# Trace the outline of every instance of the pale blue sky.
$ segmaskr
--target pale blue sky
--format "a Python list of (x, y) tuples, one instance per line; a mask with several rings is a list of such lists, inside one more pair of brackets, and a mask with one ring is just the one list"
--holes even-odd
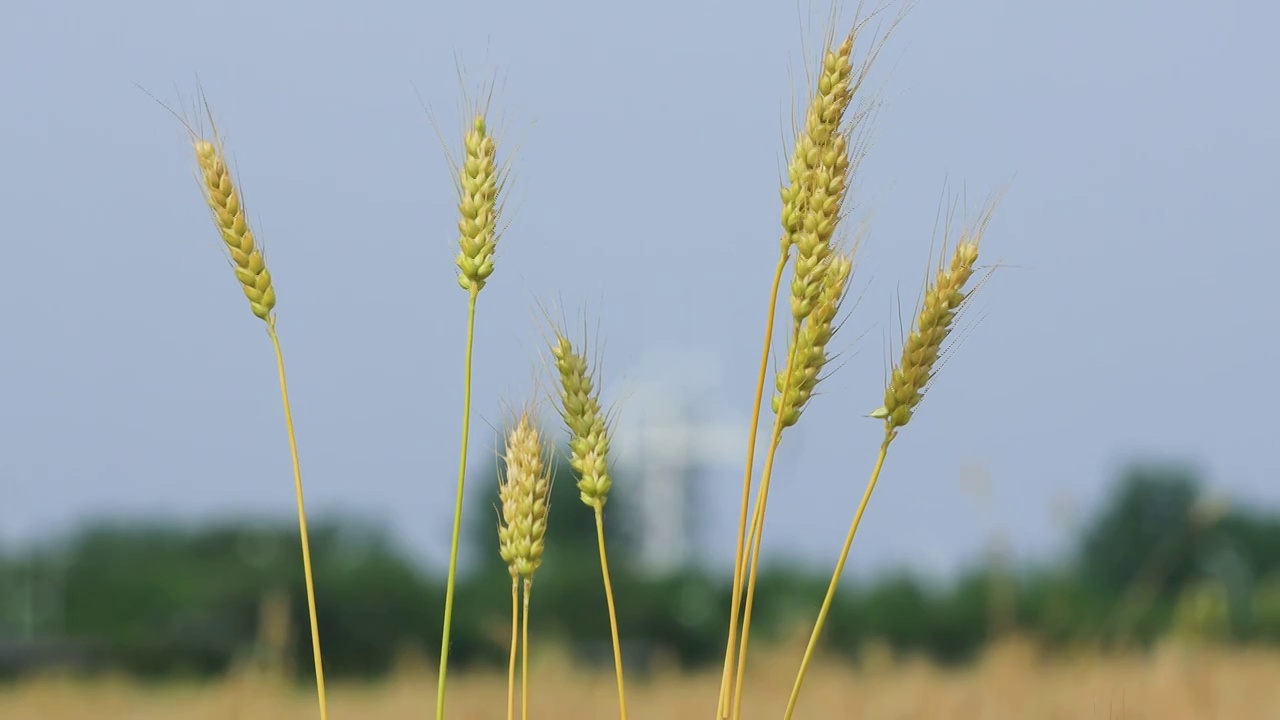
[[(170, 100), (193, 97), (198, 74), (223, 131), (275, 278), (310, 508), (355, 510), (385, 519), (413, 550), (436, 558), (447, 537), (456, 455), (465, 295), (454, 283), (455, 212), (445, 156), (414, 89), (452, 132), (458, 127), (456, 55), (466, 63), (470, 87), (496, 69), (506, 150), (519, 140), (511, 225), (480, 305), (474, 459), (489, 453), (502, 402), (527, 396), (538, 342), (536, 302), (588, 308), (607, 340), (606, 381), (628, 377), (645, 353), (690, 345), (724, 359), (721, 403), (744, 413), (750, 401), (767, 285), (777, 251), (779, 178), (793, 71), (806, 61), (798, 4), (760, 1), (303, 3), (48, 2), (9, 0), (0, 29), (0, 193), (8, 272), (0, 287), (0, 526), (9, 540), (58, 529), (89, 513), (158, 513), (189, 518), (240, 510), (292, 513), (292, 493), (269, 342), (239, 295), (193, 181), (193, 156), (179, 125), (134, 85)], [(895, 32), (870, 79), (885, 100), (858, 183), (862, 208), (873, 213), (854, 286), (864, 295), (835, 344), (849, 353), (786, 445), (766, 542), (773, 559), (793, 554), (829, 567), (868, 471), (881, 430), (861, 415), (879, 404), (891, 298), (915, 299), (944, 182), (978, 200), (1013, 180), (987, 235), (986, 256), (1020, 266), (997, 273), (980, 299), (987, 316), (948, 365), (917, 419), (899, 437), (850, 564), (858, 571), (898, 563), (944, 572), (975, 556), (993, 526), (1008, 531), (1022, 559), (1050, 553), (1065, 535), (1050, 513), (1061, 496), (1088, 510), (1131, 457), (1194, 461), (1216, 487), (1248, 501), (1280, 502), (1275, 446), (1279, 348), (1266, 310), (1280, 259), (1274, 204), (1280, 194), (1279, 5), (1271, 2), (923, 0)], [(710, 478), (726, 509), (712, 520), (717, 557), (728, 547), (738, 478), (730, 471)], [(960, 482), (975, 467), (990, 474), (994, 500), (985, 511)]]

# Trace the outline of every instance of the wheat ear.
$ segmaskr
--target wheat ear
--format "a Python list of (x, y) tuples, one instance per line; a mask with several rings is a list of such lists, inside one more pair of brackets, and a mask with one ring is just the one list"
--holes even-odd
[(598, 548), (603, 582), (610, 619), (620, 716), (622, 720), (627, 718), (623, 665), (614, 598), (608, 564), (603, 523), (603, 510), (612, 486), (608, 462), (610, 423), (601, 407), (599, 397), (585, 356), (577, 351), (563, 333), (557, 331), (551, 346), (551, 353), (559, 378), (559, 411), (570, 434), (570, 465), (577, 474), (580, 500), (594, 511)]
[(456, 586), (457, 561), (463, 506), (469, 433), (472, 381), (472, 357), (477, 297), (493, 270), (494, 253), (499, 237), (498, 223), (501, 210), (500, 194), (504, 183), (504, 174), (496, 159), (496, 143), (488, 133), (484, 112), (478, 112), (464, 138), (464, 157), (454, 170), (460, 217), (458, 224), (460, 250), (456, 260), (459, 271), (458, 282), (468, 294), (467, 323), (465, 350), (464, 395), (460, 455), (444, 612), (436, 712), (437, 720), (443, 720), (452, 617)]
[(966, 293), (965, 288), (972, 278), (979, 251), (979, 241), (994, 208), (993, 202), (975, 225), (963, 232), (946, 265), (947, 254), (945, 246), (940, 257), (940, 267), (925, 289), (923, 301), (912, 331), (904, 343), (900, 360), (893, 368), (885, 394), (885, 405), (870, 415), (885, 422), (885, 433), (869, 480), (856, 510), (805, 651), (783, 719), (791, 720), (802, 685), (832, 603), (857, 530), (878, 480), (890, 445), (900, 429), (908, 423), (935, 373), (944, 344), (952, 330), (958, 313), (973, 292)]
[(530, 410), (526, 408), (520, 415), (518, 422), (507, 435), (505, 461), (506, 473), (499, 486), (502, 514), (498, 529), (500, 554), (508, 566), (513, 582), (513, 638), (509, 668), (508, 689), (508, 717), (513, 717), (516, 648), (515, 637), (516, 628), (515, 605), (516, 587), (522, 577), (524, 582), (523, 603), (522, 676), (522, 718), (528, 719), (528, 635), (529, 605), (533, 576), (542, 561), (548, 513), (548, 498), (551, 480), (550, 463), (541, 435), (531, 419)]
[(275, 324), (275, 290), (261, 250), (256, 241), (227, 164), (221, 144), (215, 131), (213, 141), (193, 135), (193, 143), (205, 199), (215, 223), (228, 251), (235, 274), (250, 305), (251, 313), (265, 322), (276, 358), (281, 397), (290, 449), (307, 598), (317, 695), (321, 720), (327, 720), (327, 701), (320, 639), (318, 625), (312, 566), (303, 490), (296, 439), (288, 394), (284, 360)]

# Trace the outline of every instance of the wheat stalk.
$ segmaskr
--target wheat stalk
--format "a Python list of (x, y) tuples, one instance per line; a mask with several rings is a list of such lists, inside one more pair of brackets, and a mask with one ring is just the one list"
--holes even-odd
[(454, 165), (454, 177), (458, 196), (459, 222), (459, 253), (455, 261), (459, 271), (458, 282), (468, 295), (461, 444), (441, 644), (436, 713), (437, 720), (443, 720), (452, 617), (456, 586), (457, 560), (461, 529), (469, 435), (472, 382), (472, 360), (477, 297), (494, 269), (494, 254), (500, 234), (498, 224), (502, 208), (500, 197), (505, 183), (506, 171), (497, 161), (496, 143), (488, 131), (484, 110), (479, 109), (463, 139), (464, 154), (461, 162)]
[[(795, 323), (785, 367), (779, 372), (776, 383), (778, 392), (772, 403), (775, 420), (758, 493), (750, 538), (750, 560), (744, 604), (740, 647), (738, 653), (735, 684), (729, 708), (735, 720), (741, 716), (747, 654), (763, 533), (763, 524), (776, 454), (784, 429), (793, 425), (798, 421), (821, 377), (821, 373), (828, 360), (827, 346), (835, 331), (835, 321), (848, 285), (853, 263), (852, 252), (834, 251), (820, 267), (822, 275), (818, 282), (819, 292), (809, 314)], [(802, 291), (794, 291), (794, 302)]]
[(533, 576), (542, 561), (548, 512), (548, 497), (551, 479), (551, 466), (539, 431), (532, 421), (530, 411), (526, 408), (520, 415), (517, 423), (507, 435), (505, 460), (506, 474), (498, 483), (502, 510), (498, 531), (500, 555), (507, 564), (513, 583), (512, 640), (508, 684), (508, 720), (514, 717), (514, 675), (516, 655), (516, 593), (519, 580), (524, 579), (523, 605), (522, 676), (522, 718), (528, 720), (528, 631), (529, 605)]
[[(869, 17), (855, 23), (838, 47), (832, 35), (825, 39), (818, 76), (806, 109), (804, 125), (797, 130), (792, 155), (787, 168), (787, 182), (781, 189), (783, 233), (769, 299), (764, 340), (749, 432), (736, 540), (730, 619), (716, 716), (727, 719), (732, 711), (735, 696), (730, 693), (742, 600), (743, 575), (746, 571), (746, 550), (749, 544), (747, 520), (753, 473), (754, 455), (773, 336), (777, 299), (792, 247), (797, 248), (796, 278), (793, 282), (792, 319), (798, 323), (811, 311), (822, 285), (830, 244), (847, 193), (849, 177), (861, 156), (860, 149), (850, 149), (849, 138), (866, 115), (857, 112), (849, 119), (848, 110), (887, 34), (874, 44), (864, 61), (855, 68), (852, 50)], [(762, 517), (763, 507), (757, 499), (756, 515)], [(746, 636), (749, 619), (743, 618), (743, 632)], [(753, 517), (751, 534), (757, 534)]]
[(892, 369), (885, 393), (885, 405), (872, 412), (870, 416), (884, 421), (884, 436), (871, 475), (853, 518), (799, 668), (783, 719), (791, 720), (807, 672), (832, 603), (859, 525), (879, 478), (890, 446), (901, 428), (908, 424), (934, 376), (944, 352), (943, 346), (953, 329), (958, 314), (975, 291), (964, 291), (974, 274), (982, 235), (996, 206), (994, 197), (975, 224), (963, 231), (947, 263), (947, 249), (944, 244), (935, 275), (926, 285), (921, 305), (913, 329), (903, 344), (901, 357)]
[[(852, 50), (868, 19), (857, 22), (837, 46), (833, 35), (825, 38), (820, 65), (782, 186), (782, 238), (771, 294), (747, 455), (735, 555), (732, 606), (716, 717), (737, 720), (742, 715), (744, 680), (762, 537), (774, 461), (784, 430), (798, 423), (823, 376), (841, 308), (854, 267), (854, 248), (843, 249), (837, 239), (854, 173), (865, 148), (854, 137), (866, 114), (848, 111), (888, 33), (875, 42), (864, 63), (854, 66)], [(463, 158), (453, 167), (458, 195), (457, 282), (468, 294), (462, 435), (444, 615), (436, 719), (443, 720), (446, 681), (469, 438), (476, 298), (494, 271), (505, 174), (483, 110), (476, 111), (463, 136)], [(884, 405), (870, 415), (885, 422), (885, 435), (868, 485), (856, 512), (803, 659), (784, 717), (790, 718), (858, 526), (897, 432), (910, 422), (935, 374), (959, 312), (970, 296), (979, 243), (991, 211), (965, 232), (927, 284), (918, 316), (887, 382)], [(508, 719), (514, 720), (516, 653), (523, 647), (521, 716), (528, 717), (528, 630), (532, 579), (543, 557), (550, 475), (542, 438), (526, 407), (506, 436), (506, 474), (499, 477), (499, 549), (512, 577), (512, 629), (508, 684)], [(264, 321), (275, 350), (292, 457), (322, 720), (328, 720), (300, 471), (280, 346), (275, 327), (276, 292), (262, 252), (252, 233), (217, 139), (209, 141), (192, 134), (205, 197), (253, 315)], [(570, 458), (582, 502), (593, 509), (603, 583), (610, 617), (620, 716), (627, 717), (621, 648), (603, 525), (603, 510), (612, 486), (608, 460), (610, 426), (587, 362), (563, 333), (557, 332), (550, 348), (560, 380), (559, 411), (570, 433)], [(795, 263), (789, 298), (791, 322), (783, 365), (776, 370), (771, 405), (775, 417), (754, 508), (748, 525), (755, 447), (773, 337), (778, 294), (794, 249)]]
[(593, 509), (602, 577), (610, 619), (620, 716), (622, 720), (627, 719), (623, 665), (614, 598), (608, 563), (603, 525), (603, 510), (612, 486), (608, 462), (610, 422), (601, 407), (598, 390), (595, 385), (585, 356), (574, 349), (573, 345), (562, 332), (556, 331), (551, 346), (551, 353), (559, 378), (559, 411), (570, 434), (570, 465), (579, 477), (577, 485), (582, 502)]
[(321, 720), (327, 720), (327, 701), (312, 566), (301, 473), (282, 350), (276, 329), (275, 305), (276, 299), (275, 289), (262, 252), (249, 225), (247, 216), (227, 163), (222, 144), (214, 127), (211, 140), (205, 138), (180, 117), (192, 139), (204, 198), (229, 255), (235, 275), (249, 303), (251, 312), (265, 323), (276, 357), (279, 383), (293, 470), (295, 495), (307, 597), (317, 695)]

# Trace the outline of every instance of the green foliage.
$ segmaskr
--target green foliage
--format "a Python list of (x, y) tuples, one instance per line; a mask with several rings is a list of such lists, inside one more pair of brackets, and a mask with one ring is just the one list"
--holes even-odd
[[(309, 672), (310, 650), (306, 627), (306, 606), (296, 527), (283, 523), (228, 523), (202, 528), (154, 523), (99, 524), (79, 532), (55, 549), (43, 550), (27, 563), (34, 573), (5, 584), (48, 588), (56, 583), (62, 614), (34, 629), (40, 634), (72, 636), (105, 647), (118, 666), (142, 675), (219, 673), (256, 642), (259, 607), (265, 593), (284, 588), (292, 602), (293, 641), (300, 671)], [(439, 640), (431, 612), (439, 613), (439, 600), (419, 571), (407, 562), (379, 531), (353, 524), (315, 523), (310, 530), (318, 592), (327, 597), (320, 610), (321, 635), (339, 649), (326, 663), (340, 674), (376, 672), (387, 668), (396, 644), (410, 640), (426, 645)], [(16, 618), (9, 612), (7, 625), (16, 626)]]
[[(291, 665), (300, 678), (309, 676), (311, 657), (296, 528), (288, 521), (228, 522), (203, 527), (141, 522), (98, 523), (37, 551), (0, 558), (0, 636), (79, 640), (103, 651), (112, 665), (143, 676), (220, 674), (249, 653), (258, 639), (260, 605), (265, 594), (283, 590), (290, 600)], [(1197, 504), (1201, 490), (1189, 472), (1146, 468), (1131, 471), (1082, 536), (1070, 564), (1027, 570), (1010, 579), (1013, 603), (1007, 610), (1013, 628), (1049, 644), (1148, 642), (1171, 632), (1198, 639), (1280, 642), (1280, 518), (1254, 510), (1225, 512), (1207, 520)], [(312, 533), (320, 622), (328, 669), (333, 676), (373, 676), (386, 672), (406, 645), (430, 653), (439, 647), (443, 594), (437, 579), (407, 559), (378, 526), (313, 521)], [(901, 652), (925, 652), (948, 662), (970, 658), (996, 630), (1005, 587), (988, 567), (973, 567), (951, 586), (928, 585), (904, 573), (847, 585), (835, 600), (823, 639), (826, 649), (852, 658), (871, 640)], [(651, 656), (664, 656), (689, 666), (719, 661), (730, 598), (727, 579), (692, 571), (661, 579), (638, 577), (628, 556), (625, 534), (610, 539), (621, 633), (636, 670)], [(607, 663), (608, 620), (601, 587), (592, 513), (581, 501), (562, 462), (553, 487), (546, 560), (535, 581), (532, 632), (542, 640), (566, 641), (582, 659)], [(481, 468), (469, 508), (472, 569), (458, 589), (452, 656), (461, 666), (504, 663), (511, 581), (497, 553), (492, 505), (496, 496), (496, 467)], [(775, 564), (762, 567), (753, 629), (760, 640), (789, 638), (811, 622), (827, 585), (824, 569)], [(622, 495), (610, 500), (610, 526), (625, 528)]]
[(1201, 581), (1184, 589), (1175, 602), (1170, 631), (1175, 637), (1198, 642), (1217, 642), (1227, 640), (1231, 631), (1231, 619), (1228, 592), (1223, 583), (1212, 581)]
[(1200, 492), (1195, 475), (1184, 468), (1134, 466), (1127, 471), (1107, 506), (1087, 528), (1080, 544), (1080, 565), (1088, 579), (1096, 584), (1098, 590), (1120, 595), (1138, 578), (1148, 575), (1172, 592), (1180, 590), (1194, 574), (1196, 531), (1193, 509)]

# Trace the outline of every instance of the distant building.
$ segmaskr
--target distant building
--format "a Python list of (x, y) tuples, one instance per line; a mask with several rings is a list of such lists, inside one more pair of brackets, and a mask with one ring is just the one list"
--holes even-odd
[(618, 465), (624, 468), (634, 484), (626, 489), (633, 507), (629, 514), (634, 526), (641, 570), (652, 575), (666, 575), (683, 569), (699, 560), (695, 548), (705, 547), (708, 504), (703, 483), (708, 471), (741, 465), (747, 434), (747, 422), (732, 417), (717, 401), (719, 365), (707, 357), (682, 353), (678, 356), (652, 357), (640, 363), (637, 381), (627, 384), (618, 406), (619, 413), (614, 443)]

